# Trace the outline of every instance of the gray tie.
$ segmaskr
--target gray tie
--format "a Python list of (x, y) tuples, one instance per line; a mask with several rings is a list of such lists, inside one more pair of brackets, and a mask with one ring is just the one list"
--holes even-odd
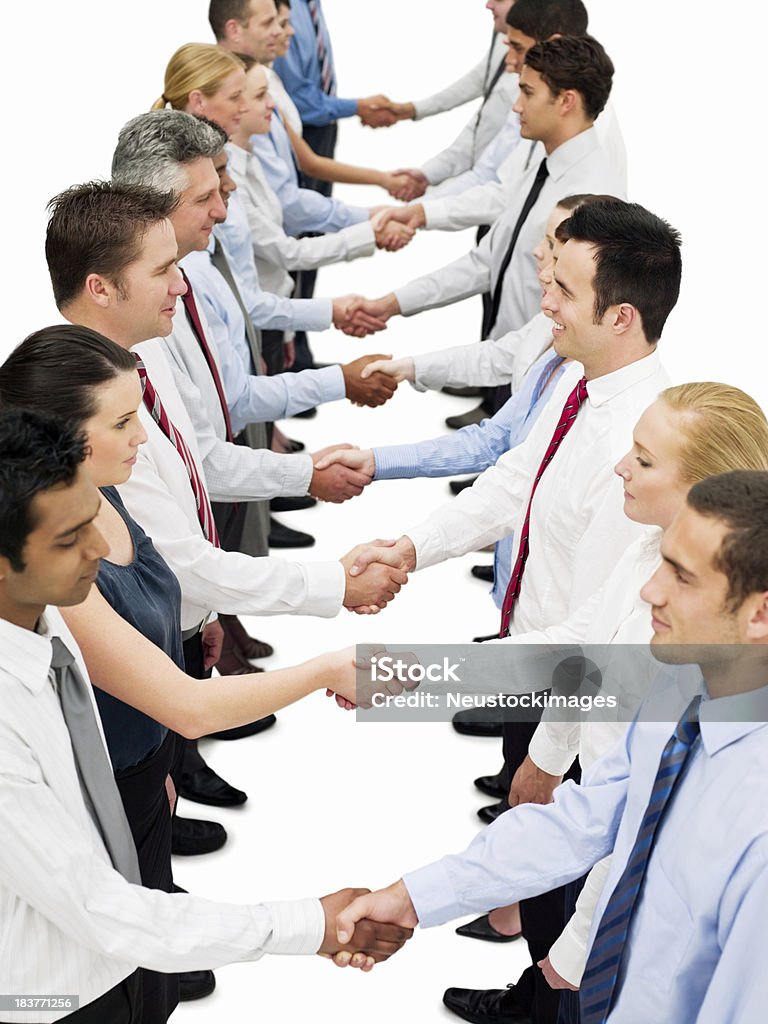
[(255, 327), (243, 300), (222, 246), (218, 238), (214, 237), (214, 248), (211, 259), (213, 264), (219, 271), (232, 292), (243, 314), (245, 322), (245, 329), (253, 364), (253, 372), (257, 375), (261, 375), (261, 353), (262, 349), (260, 332)]
[(122, 802), (97, 724), (92, 702), (87, 690), (87, 685), (74, 662), (74, 657), (59, 637), (52, 637), (53, 656), (51, 665), (64, 718), (70, 737), (80, 784), (86, 805), (101, 835), (114, 866), (130, 883), (142, 884), (134, 841), (124, 811)]

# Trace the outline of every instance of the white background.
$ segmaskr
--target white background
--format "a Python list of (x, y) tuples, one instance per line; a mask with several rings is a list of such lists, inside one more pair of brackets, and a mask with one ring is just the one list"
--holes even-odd
[[(593, 0), (591, 28), (617, 64), (614, 98), (629, 153), (631, 197), (669, 219), (684, 235), (683, 293), (662, 340), (663, 359), (675, 380), (717, 379), (744, 387), (768, 407), (763, 299), (764, 177), (763, 28), (757, 6), (683, 2)], [(263, 736), (233, 744), (210, 743), (206, 752), (218, 771), (251, 794), (246, 809), (213, 813), (189, 804), (184, 813), (215, 817), (227, 825), (231, 840), (219, 854), (177, 863), (178, 881), (202, 895), (233, 901), (320, 894), (348, 884), (384, 885), (405, 870), (463, 846), (476, 831), (475, 807), (485, 800), (472, 790), (471, 777), (498, 769), (497, 743), (456, 738), (448, 726), (362, 726), (318, 695), (281, 714), (278, 726)], [(147, 108), (162, 90), (164, 65), (178, 44), (209, 40), (205, 0), (122, 3), (41, 0), (8, 6), (5, 17), (3, 211), (6, 217), (2, 357), (30, 331), (57, 320), (44, 263), (45, 202), (74, 182), (107, 176), (118, 129), (128, 118)], [(456, 938), (447, 927), (418, 935), (404, 955), (368, 976), (337, 971), (319, 960), (279, 960), (221, 970), (215, 997), (178, 1010), (185, 1020), (370, 1021), (455, 1019), (439, 1006), (447, 985), (500, 987), (517, 976), (526, 956), (522, 945), (494, 947)], [(370, 3), (325, 0), (342, 94), (364, 95), (381, 90), (400, 101), (429, 93), (461, 74), (487, 52), (490, 19), (480, 0)], [(463, 641), (493, 629), (497, 617), (482, 585), (467, 579), (467, 566), (488, 556), (467, 557), (415, 577), (396, 603), (375, 621), (342, 614), (334, 621), (279, 618), (249, 625), (278, 648), (274, 664), (288, 664), (323, 649), (371, 639), (407, 642)], [(308, 558), (333, 558), (371, 536), (398, 535), (448, 497), (443, 481), (410, 481), (375, 485), (355, 501), (284, 518), (319, 537)], [(345, 403), (324, 409), (314, 421), (292, 421), (287, 428), (314, 449), (343, 439), (365, 446), (439, 435), (444, 415), (470, 407), (466, 401), (402, 390), (384, 410), (354, 410)], [(401, 354), (475, 340), (480, 320), (478, 299), (415, 318), (395, 320), (384, 336), (360, 343), (331, 332), (313, 341), (318, 358), (347, 360), (367, 350)], [(472, 234), (421, 234), (406, 251), (321, 271), (318, 295), (356, 291), (375, 296), (467, 251)], [(339, 158), (386, 168), (418, 164), (448, 143), (470, 115), (470, 108), (375, 133), (352, 120), (342, 123)], [(361, 205), (383, 202), (381, 190), (340, 187), (336, 195)]]

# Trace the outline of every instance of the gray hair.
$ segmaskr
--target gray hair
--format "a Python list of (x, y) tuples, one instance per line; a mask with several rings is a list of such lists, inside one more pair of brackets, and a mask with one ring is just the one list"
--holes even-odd
[(112, 180), (117, 183), (148, 186), (178, 195), (186, 188), (188, 181), (184, 165), (205, 157), (212, 158), (220, 152), (227, 140), (226, 134), (217, 124), (181, 111), (165, 109), (148, 112), (133, 118), (121, 129), (112, 161)]

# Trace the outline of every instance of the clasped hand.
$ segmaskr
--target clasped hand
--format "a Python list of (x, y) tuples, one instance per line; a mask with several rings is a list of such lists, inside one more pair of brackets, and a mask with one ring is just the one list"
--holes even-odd
[(333, 958), (338, 965), (358, 967), (366, 972), (371, 970), (375, 964), (383, 962), (400, 949), (413, 933), (413, 927), (371, 919), (356, 918), (354, 929), (354, 943), (341, 941), (338, 934), (338, 921), (341, 914), (349, 911), (356, 901), (370, 894), (370, 890), (362, 888), (347, 888), (320, 898), (325, 920), (325, 932), (318, 953), (324, 957)]

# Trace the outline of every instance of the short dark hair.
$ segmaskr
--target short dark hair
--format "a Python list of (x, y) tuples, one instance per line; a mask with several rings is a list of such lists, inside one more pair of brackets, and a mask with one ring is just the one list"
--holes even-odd
[(624, 302), (633, 305), (639, 313), (646, 339), (652, 344), (659, 340), (665, 323), (679, 296), (682, 267), (680, 234), (665, 221), (637, 204), (609, 197), (599, 202), (583, 204), (559, 225), (555, 235), (562, 243), (570, 240), (587, 243), (595, 248), (594, 262), (596, 266), (593, 285), (595, 293), (594, 320), (599, 323), (609, 307)]
[(708, 477), (693, 486), (687, 496), (687, 505), (700, 515), (722, 521), (728, 530), (714, 559), (714, 567), (728, 578), (727, 606), (729, 612), (735, 612), (751, 594), (768, 591), (768, 471), (738, 470)]
[(171, 215), (179, 201), (169, 192), (163, 193), (149, 187), (95, 181), (74, 186), (51, 199), (47, 207), (50, 213), (46, 236), (45, 251), (57, 308), (63, 308), (80, 293), (89, 274), (98, 273), (114, 283), (118, 288), (122, 288), (122, 274), (140, 255), (143, 237), (148, 228)]
[(66, 324), (47, 327), (28, 336), (10, 355), (0, 369), (0, 408), (17, 408), (66, 420), (79, 430), (96, 411), (96, 393), (99, 386), (108, 383), (124, 372), (136, 372), (136, 361), (133, 355), (99, 333), (86, 327)]
[(588, 30), (588, 14), (582, 0), (516, 0), (506, 16), (506, 23), (527, 36), (536, 40), (545, 40), (556, 34), (571, 36), (583, 36)]
[(211, 0), (209, 5), (208, 18), (210, 26), (217, 40), (222, 41), (225, 37), (225, 28), (226, 22), (233, 19), (244, 23), (249, 18), (249, 0)]
[(87, 453), (85, 438), (63, 422), (21, 410), (0, 411), (0, 555), (7, 558), (14, 571), (22, 572), (25, 566), (22, 555), (28, 536), (37, 526), (32, 504), (37, 495), (59, 484), (71, 485)]
[(590, 36), (583, 35), (579, 37), (564, 36), (556, 39), (546, 39), (535, 44), (528, 52), (524, 64), (540, 74), (554, 96), (564, 90), (575, 90), (581, 95), (585, 113), (590, 120), (595, 120), (603, 110), (610, 95), (614, 71), (614, 66), (601, 44)]

